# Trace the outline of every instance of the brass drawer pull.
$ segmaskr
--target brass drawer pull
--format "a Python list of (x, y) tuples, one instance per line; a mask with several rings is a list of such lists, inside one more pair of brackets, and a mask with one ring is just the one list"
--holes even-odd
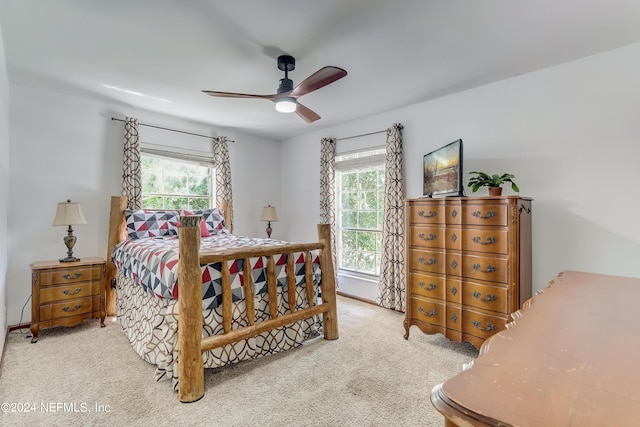
[(424, 257), (421, 257), (418, 259), (419, 263), (426, 265), (432, 265), (436, 264), (436, 259), (432, 258), (429, 258), (429, 259), (427, 262)]
[(496, 330), (496, 326), (490, 323), (489, 324), (488, 322), (486, 327), (481, 327), (481, 322), (477, 321), (472, 321), (473, 324), (477, 329), (485, 331), (492, 331)]
[(483, 273), (491, 273), (495, 272), (497, 268), (493, 266), (489, 265), (487, 265), (487, 267), (484, 271), (482, 268), (480, 265), (481, 264), (473, 264), (472, 269), (473, 267), (473, 270)]
[(433, 309), (426, 311), (421, 305), (418, 309), (419, 312), (427, 316), (433, 316), (437, 315), (437, 311)]
[[(72, 276), (69, 274), (64, 274), (62, 277), (66, 279), (70, 279)], [(82, 275), (82, 273), (75, 273), (74, 278), (80, 278)]]
[(78, 310), (82, 307), (79, 304), (74, 307), (75, 308), (71, 308), (68, 306), (63, 308), (62, 310), (66, 312), (73, 312)]
[(484, 217), (480, 211), (474, 211), (472, 215), (473, 215), (473, 217), (481, 219), (490, 219), (496, 216), (498, 214), (494, 211), (487, 211), (486, 215)]
[(418, 283), (421, 288), (428, 290), (435, 290), (437, 287), (437, 285), (433, 283), (430, 283), (428, 287), (426, 287), (425, 283), (421, 281), (421, 282)]
[(425, 218), (432, 218), (436, 216), (437, 214), (437, 212), (433, 211), (429, 211), (428, 215), (427, 213), (426, 215), (425, 211), (419, 211), (418, 214), (418, 216)]
[(427, 241), (435, 240), (438, 237), (434, 234), (430, 233), (428, 237), (423, 233), (421, 233), (417, 236), (421, 239)]
[(74, 295), (80, 292), (81, 292), (82, 289), (81, 288), (77, 288), (73, 291), (66, 289), (62, 292), (66, 295)]
[(494, 295), (488, 294), (487, 293), (486, 298), (483, 298), (481, 293), (476, 291), (472, 295), (477, 299), (481, 301), (487, 302), (491, 302), (496, 300), (498, 298)]
[(474, 243), (482, 245), (488, 245), (495, 244), (497, 240), (496, 238), (488, 237), (487, 238), (485, 242), (482, 242), (482, 240), (480, 237), (476, 236), (471, 239)]

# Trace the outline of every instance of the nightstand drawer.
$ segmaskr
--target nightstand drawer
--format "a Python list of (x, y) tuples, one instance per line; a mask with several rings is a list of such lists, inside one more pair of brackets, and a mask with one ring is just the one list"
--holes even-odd
[(64, 284), (85, 281), (101, 280), (102, 276), (102, 266), (98, 265), (82, 267), (48, 270), (41, 271), (40, 286), (49, 286), (59, 284)]
[(40, 319), (51, 319), (67, 317), (88, 313), (94, 311), (94, 306), (97, 304), (95, 312), (100, 310), (100, 296), (96, 297), (92, 297), (69, 300), (69, 301), (43, 305), (40, 306)]
[(66, 300), (87, 297), (100, 294), (101, 282), (85, 282), (83, 283), (77, 283), (64, 286), (51, 286), (40, 289), (40, 303), (42, 304), (54, 301), (64, 301)]

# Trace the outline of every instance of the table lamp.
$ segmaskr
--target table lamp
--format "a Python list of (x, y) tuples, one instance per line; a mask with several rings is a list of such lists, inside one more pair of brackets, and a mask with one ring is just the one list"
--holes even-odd
[(68, 249), (67, 253), (67, 257), (59, 260), (61, 262), (71, 262), (80, 261), (80, 259), (73, 256), (73, 248), (77, 239), (73, 234), (72, 225), (79, 225), (87, 223), (82, 210), (81, 205), (77, 202), (71, 202), (71, 200), (66, 200), (68, 201), (58, 203), (56, 215), (52, 226), (68, 226), (67, 234), (63, 239), (64, 243)]
[(269, 205), (265, 207), (264, 206), (261, 217), (261, 221), (267, 221), (268, 223), (266, 230), (267, 234), (270, 239), (271, 236), (272, 229), (271, 226), (271, 221), (275, 222), (279, 220), (278, 219), (276, 213), (275, 207)]

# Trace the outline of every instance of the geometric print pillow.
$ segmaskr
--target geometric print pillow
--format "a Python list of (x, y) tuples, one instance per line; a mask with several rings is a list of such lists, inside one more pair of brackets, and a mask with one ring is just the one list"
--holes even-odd
[(229, 234), (226, 224), (224, 220), (224, 215), (222, 210), (218, 208), (210, 208), (212, 209), (196, 210), (180, 210), (180, 215), (188, 216), (191, 215), (201, 215), (208, 230), (210, 234), (219, 234), (217, 233)]
[(177, 235), (177, 229), (174, 224), (179, 221), (178, 211), (150, 211), (139, 209), (134, 210), (130, 209), (125, 209), (125, 216), (127, 233), (130, 239), (135, 239), (169, 235), (167, 236)]

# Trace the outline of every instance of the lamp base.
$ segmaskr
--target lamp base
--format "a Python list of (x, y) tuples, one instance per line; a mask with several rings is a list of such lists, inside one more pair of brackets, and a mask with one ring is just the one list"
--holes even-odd
[(71, 262), (76, 262), (80, 261), (80, 258), (77, 258), (72, 256), (68, 256), (68, 257), (61, 259), (59, 259), (59, 262), (64, 262), (62, 263)]

